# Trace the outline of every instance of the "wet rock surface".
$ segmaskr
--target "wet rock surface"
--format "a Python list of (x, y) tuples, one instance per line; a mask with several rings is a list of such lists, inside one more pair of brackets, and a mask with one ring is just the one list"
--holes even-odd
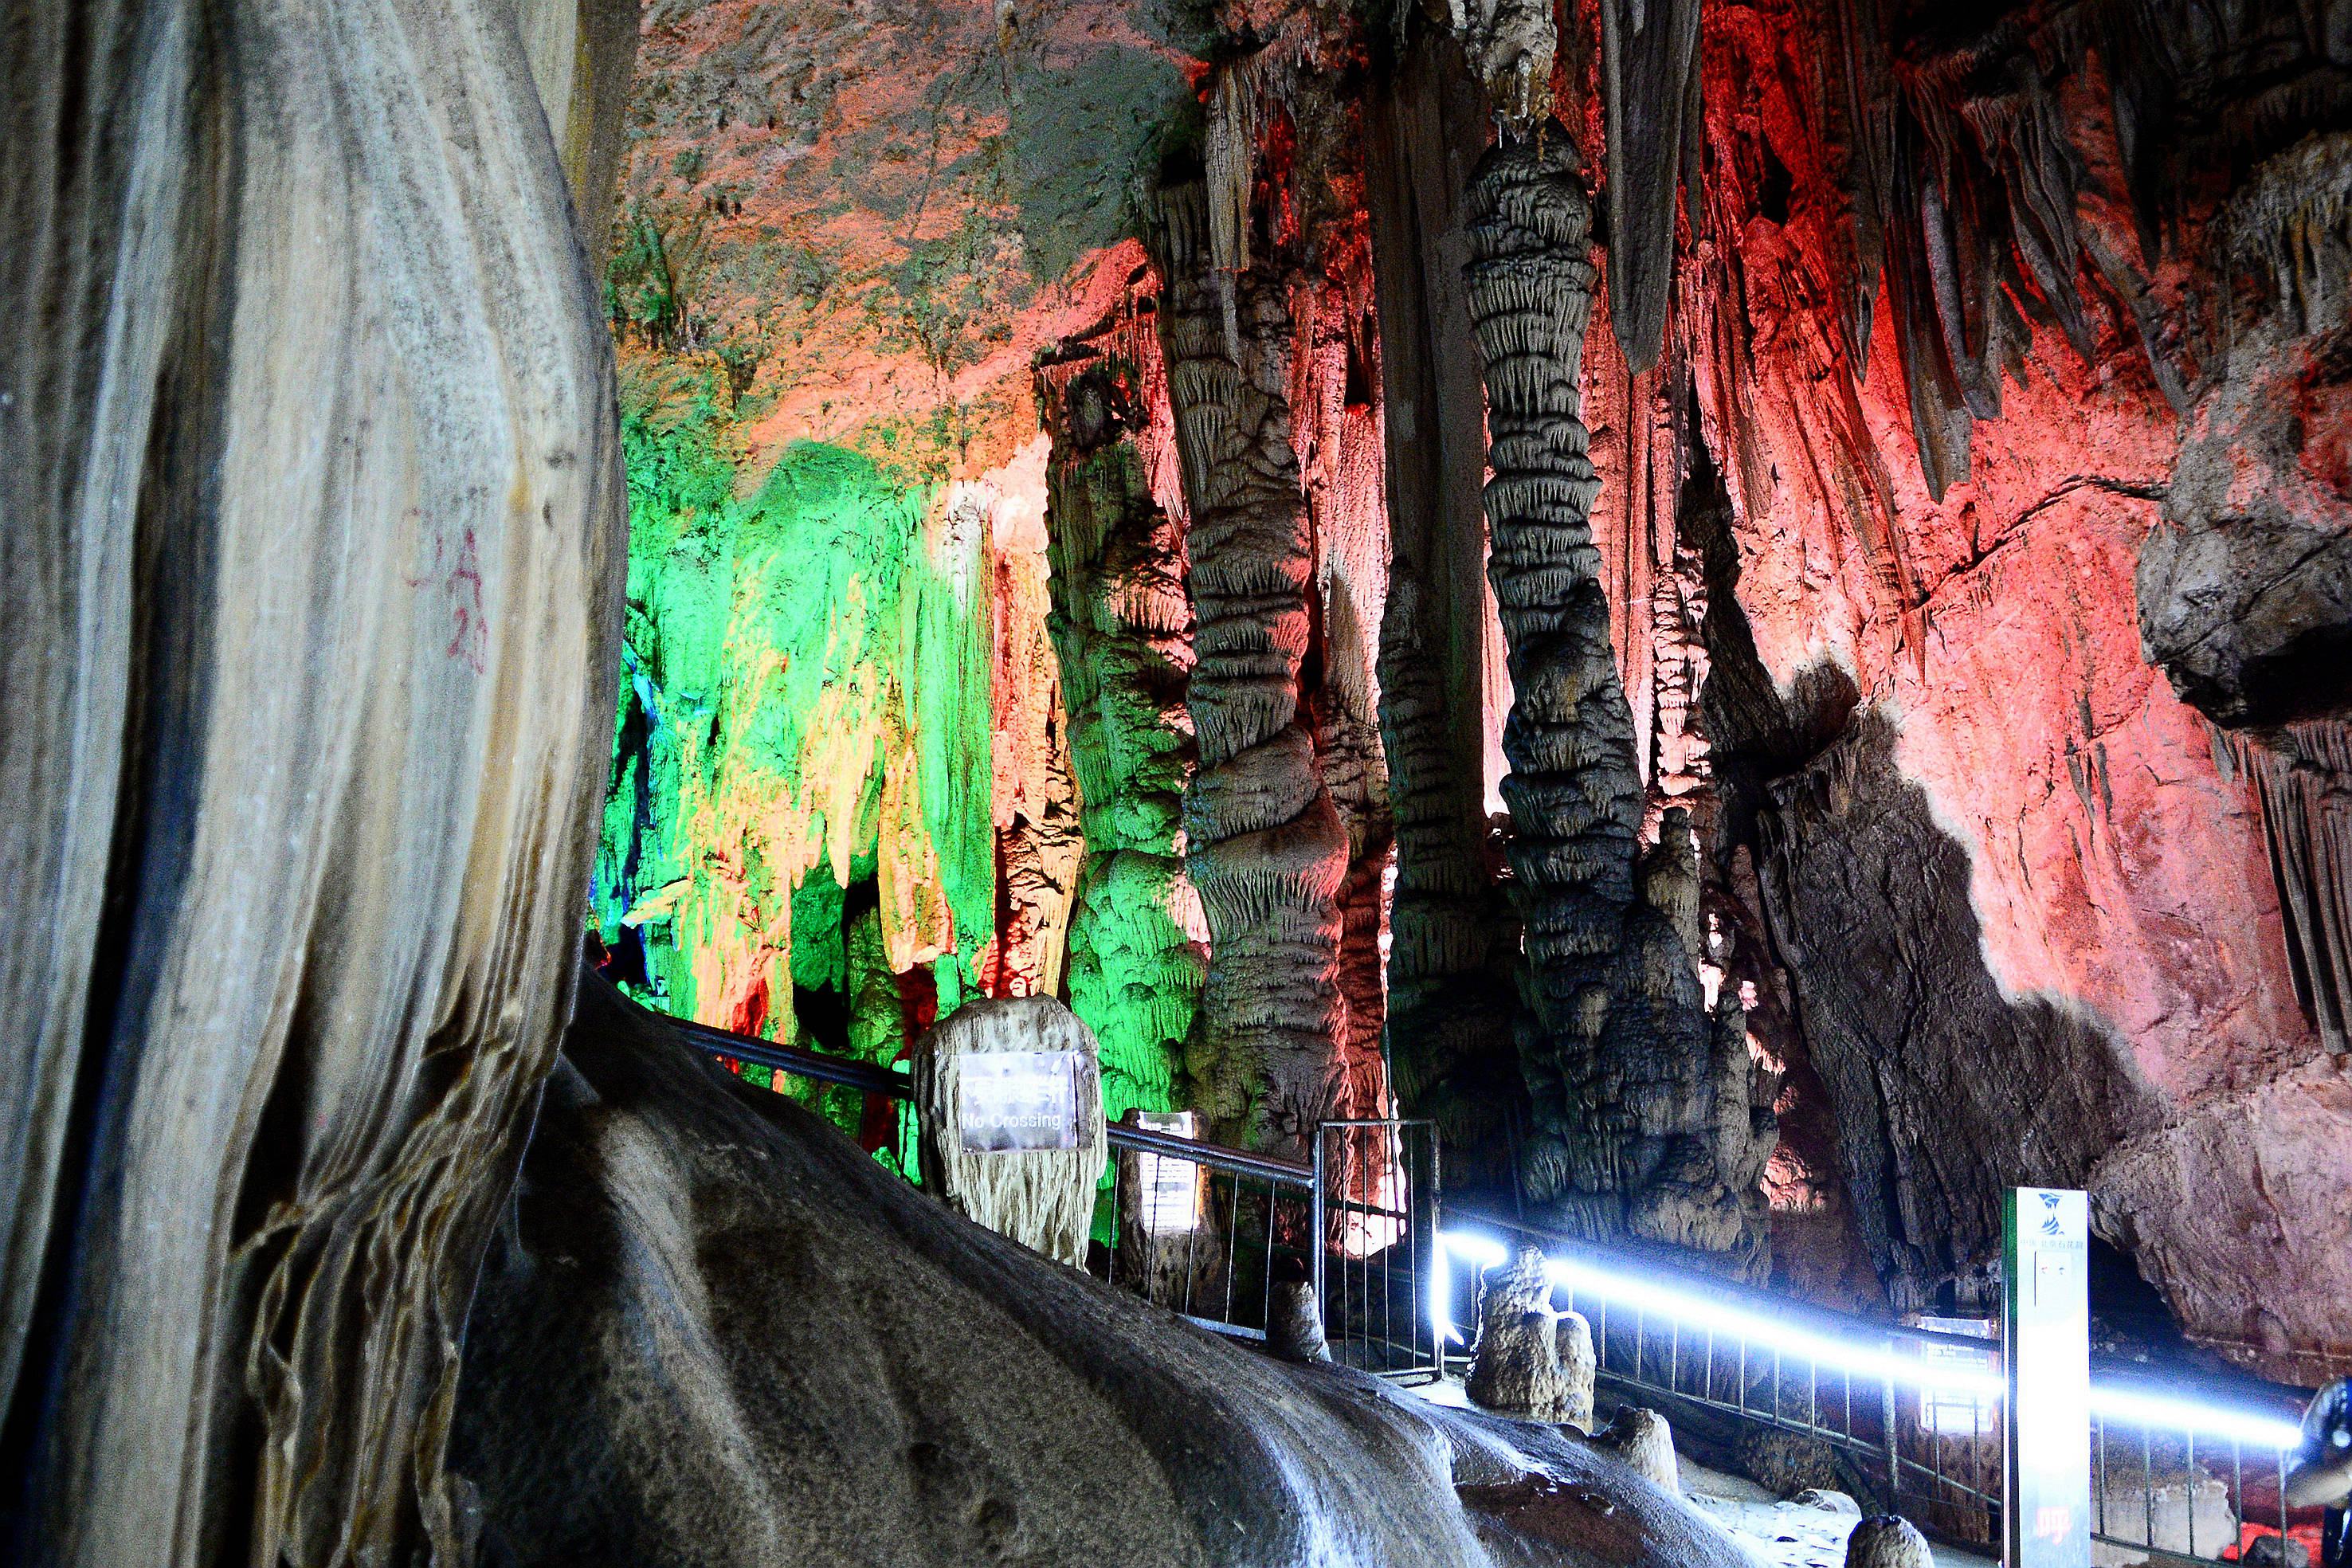
[(478, 1289), (452, 1451), (485, 1562), (499, 1563), (963, 1563), (1003, 1557), (1043, 1564), (1557, 1564), (1738, 1568), (1738, 1550), (1690, 1508), (1554, 1430), (1433, 1407), (1329, 1364), (1297, 1368), (1244, 1352), (957, 1218), (793, 1105), (737, 1085), (591, 978)]

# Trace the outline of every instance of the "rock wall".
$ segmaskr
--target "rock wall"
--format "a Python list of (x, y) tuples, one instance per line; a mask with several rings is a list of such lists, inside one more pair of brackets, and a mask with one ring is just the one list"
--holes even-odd
[[(723, 1), (647, 8), (609, 258), (607, 302), (621, 348), (637, 525), (630, 652), (597, 911), (615, 976), (674, 1011), (780, 1037), (895, 1058), (925, 1023), (971, 996), (1061, 993), (1082, 847), (1059, 665), (1048, 627), (1047, 453), (1029, 369), (1044, 346), (1099, 319), (1121, 295), (1136, 258), (1113, 199), (1182, 101), (1183, 83), (1163, 47), (1122, 21), (1003, 17), (994, 6), (782, 6)], [(891, 992), (861, 980), (856, 934), (875, 910)], [(819, 1094), (845, 1128), (864, 1118), (856, 1095)]]
[[(611, 346), (565, 176), (609, 146), (632, 34), (607, 5), (462, 5), (22, 6), (0, 74), (18, 153), (0, 176), (9, 313), (0, 400), (0, 588), (23, 653), (0, 672), (13, 915), (0, 974), (12, 1045), (0, 1069), (0, 1373), (6, 1397), (1, 1552), (26, 1564), (401, 1562), (456, 1554), (465, 1499), (441, 1465), (472, 1283), (567, 1016), (617, 658), (624, 508)], [(537, 80), (525, 38), (571, 37), (570, 70)]]
[[(1654, 380), (1601, 366), (1588, 384), (1601, 504), (1612, 610), (1653, 632), (1617, 635), (1654, 816), (1681, 802), (1704, 833), (1707, 958), (1749, 1002), (1750, 1050), (1777, 1078), (1782, 1143), (1767, 1175), (1785, 1248), (1827, 1294), (1845, 1289), (1840, 1229), (1860, 1243), (1895, 1304), (1986, 1301), (1998, 1187), (2017, 1179), (2080, 1181), (2196, 1339), (2284, 1375), (2310, 1379), (2346, 1342), (2342, 1312), (2272, 1247), (2341, 1251), (2340, 1204), (2314, 1203), (2287, 1172), (2319, 1170), (2342, 1141), (2342, 1058), (2326, 1053), (2315, 919), (2330, 873), (2287, 795), (2267, 814), (2250, 781), (2309, 769), (2291, 742), (2267, 774), (2213, 727), (2322, 717), (2341, 708), (2335, 406), (2330, 280), (2343, 271), (2330, 142), (2300, 139), (2345, 112), (2326, 49), (2282, 10), (2073, 22), (2031, 16), (1964, 40), (1870, 6), (1818, 18), (1727, 3), (1703, 13), (1701, 154), (1685, 172), (1675, 296)], [(1582, 8), (1563, 35), (1560, 113), (1605, 138), (1607, 19)], [(2259, 1123), (2263, 1156), (2220, 1153)]]

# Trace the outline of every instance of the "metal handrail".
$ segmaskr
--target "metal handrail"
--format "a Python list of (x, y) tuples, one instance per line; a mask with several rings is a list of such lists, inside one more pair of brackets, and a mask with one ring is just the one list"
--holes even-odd
[(1691, 1267), (1670, 1251), (1626, 1239), (1614, 1239), (1606, 1247), (1522, 1220), (1478, 1210), (1448, 1206), (1447, 1225), (1472, 1224), (1539, 1238), (1548, 1256), (1581, 1257), (1597, 1268), (1621, 1269), (1629, 1259), (1679, 1286), (1840, 1339), (1895, 1339), (1981, 1353), (1992, 1345), (1983, 1339), (1861, 1317), (1742, 1284)]
[[(876, 1095), (911, 1100), (914, 1091), (909, 1077), (874, 1062), (816, 1052), (656, 1013), (631, 1000), (631, 1004), (716, 1054)], [(1110, 1146), (1189, 1160), (1304, 1189), (1312, 1189), (1316, 1177), (1311, 1166), (1276, 1157), (1111, 1121), (1106, 1128)]]

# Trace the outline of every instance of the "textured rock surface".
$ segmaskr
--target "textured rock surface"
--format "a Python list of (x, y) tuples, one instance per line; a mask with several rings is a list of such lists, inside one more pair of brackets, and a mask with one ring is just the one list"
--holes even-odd
[(2214, 224), (2215, 272), (2243, 286), (2226, 301), (2205, 392), (2191, 412), (2164, 498), (2161, 520), (2143, 546), (2137, 575), (2141, 632), (2147, 657), (2164, 667), (2182, 698), (2224, 724), (2269, 723), (2352, 710), (2352, 132), (2315, 135), (2270, 159), (2235, 191)]
[[(1766, 1176), (1789, 1278), (1832, 1297), (1983, 1297), (1990, 1258), (1980, 1217), (2018, 1171), (2090, 1184), (2107, 1237), (2129, 1242), (2195, 1338), (2285, 1376), (2310, 1379), (2346, 1340), (2334, 1262), (2252, 1267), (2231, 1226), (2342, 1255), (2341, 1204), (2309, 1204), (2344, 1135), (2312, 944), (2292, 910), (2325, 879), (2266, 852), (2273, 821), (2316, 846), (2318, 816), (2276, 783), (2277, 814), (2258, 806), (2259, 780), (2308, 766), (2242, 761), (2172, 684), (2230, 722), (2322, 717), (2335, 542), (2344, 525), (2328, 329), (2299, 312), (2343, 273), (2330, 146), (2302, 138), (2342, 111), (2342, 79), (2283, 7), (2221, 16), (2168, 7), (2091, 37), (2043, 18), (1957, 43), (1920, 17), (1863, 5), (1822, 18), (1730, 5), (1702, 20), (1705, 157), (1661, 370), (1618, 384), (1600, 348), (1588, 405), (1594, 468), (1623, 512), (1595, 522), (1616, 615), (1649, 615), (1653, 637), (1617, 636), (1654, 817), (1685, 803), (1701, 835), (1706, 960), (1746, 1005), (1750, 1049), (1775, 1077), (1782, 1140)], [(1562, 111), (1601, 135), (1605, 79), (1568, 47)], [(1916, 1137), (1905, 1101), (1936, 1104), (1951, 1085), (1984, 1135)], [(1849, 816), (1835, 778), (1876, 730), (1891, 759)], [(1764, 833), (1819, 879), (1808, 895), (1769, 865)], [(1911, 1234), (1974, 1237), (1944, 1259), (1909, 1250)], [(1702, 767), (1677, 737), (1695, 674)], [(1865, 1242), (1875, 1289), (1852, 1268), (1847, 1237)], [(2272, 1308), (2224, 1279), (2263, 1273)], [(1836, 932), (1869, 933), (1870, 973)], [(1919, 1007), (1862, 1006), (1891, 985)], [(1685, 653), (1695, 611), (1704, 668)]]
[(1408, 1114), (1439, 1121), (1451, 1190), (1507, 1193), (1513, 1181), (1514, 1126), (1524, 1121), (1526, 1094), (1510, 1039), (1517, 942), (1514, 919), (1497, 884), (1489, 796), (1500, 775), (1499, 725), (1507, 677), (1485, 569), (1486, 542), (1475, 522), (1485, 461), (1484, 389), (1461, 277), (1469, 177), (1484, 142), (1483, 102), (1457, 47), (1444, 35), (1422, 32), (1368, 107), (1367, 193), (1380, 318), (1391, 588), (1381, 630), (1381, 720), (1394, 816), (1396, 874), (1389, 918), (1388, 1048), (1398, 1097)]
[(1559, 1418), (1562, 1423), (1591, 1433), (1594, 1421), (1593, 1393), (1598, 1363), (1590, 1323), (1582, 1314), (1571, 1310), (1560, 1313), (1554, 1325), (1554, 1337), (1561, 1380), (1566, 1391), (1565, 1410)]
[(792, 1103), (739, 1089), (591, 980), (478, 1292), (454, 1446), (487, 1560), (521, 1565), (596, 1560), (761, 1564), (957, 1563), (999, 1555), (1042, 1564), (1423, 1565), (1569, 1564), (1582, 1568), (1738, 1568), (1739, 1549), (1684, 1503), (1558, 1435), (1422, 1404), (1340, 1368), (1290, 1366), (1241, 1351), (966, 1223), (898, 1181)]
[(1054, 605), (1049, 624), (1059, 658), (1070, 755), (1079, 785), (1086, 850), (1072, 919), (1069, 1001), (1104, 1044), (1106, 1107), (1115, 1118), (1131, 1106), (1160, 1111), (1176, 1103), (1176, 1078), (1197, 1016), (1205, 932), (1182, 863), (1182, 799), (1195, 757), (1185, 693), (1192, 663), (1192, 609), (1184, 586), (1184, 531), (1172, 426), (1148, 295), (1131, 296), (1097, 330), (1058, 344), (1038, 369), (1039, 395), (1053, 439), (1046, 517)]
[(1185, 799), (1188, 870), (1205, 909), (1212, 944), (1202, 998), (1205, 1023), (1192, 1068), (1199, 1104), (1218, 1130), (1295, 1147), (1340, 1103), (1339, 961), (1342, 922), (1337, 902), (1349, 861), (1346, 831), (1316, 765), (1313, 737), (1300, 709), (1300, 670), (1309, 640), (1313, 531), (1290, 437), (1293, 321), (1281, 279), (1219, 270), (1211, 253), (1209, 191), (1188, 184), (1162, 197), (1165, 295), (1160, 317), (1189, 511), (1187, 584), (1194, 605), (1196, 662), (1187, 694), (1200, 763)]
[[(27, 1564), (446, 1560), (458, 1547), (441, 1458), (472, 1277), (563, 1024), (610, 722), (624, 520), (611, 350), (560, 159), (607, 145), (632, 35), (605, 7), (452, 4), (13, 6), (0, 96), (17, 150), (0, 178), (8, 318), (0, 362), (0, 588), (20, 653), (0, 669), (11, 931), (0, 952), (0, 1005), (12, 1042), (0, 1070), (0, 1375), (7, 1402), (0, 1552)], [(541, 106), (524, 37), (573, 36), (564, 93)]]
[(1933, 1568), (1933, 1554), (1926, 1539), (1913, 1523), (1897, 1516), (1883, 1515), (1862, 1519), (1847, 1540), (1845, 1560), (1848, 1568)]
[(1653, 1484), (1673, 1494), (1680, 1491), (1679, 1469), (1671, 1429), (1665, 1418), (1654, 1410), (1634, 1407), (1621, 1408), (1606, 1427), (1592, 1435), (1594, 1445)]
[[(1568, 1422), (1576, 1413), (1576, 1392), (1565, 1374), (1554, 1329), (1559, 1316), (1549, 1305), (1553, 1289), (1544, 1253), (1528, 1246), (1507, 1265), (1487, 1270), (1479, 1296), (1479, 1328), (1465, 1392), (1475, 1405), (1498, 1414), (1549, 1423)], [(1591, 1421), (1591, 1392), (1589, 1379), (1582, 1392), (1582, 1415)]]
[(1557, 124), (1490, 154), (1473, 179), (1466, 294), (1486, 364), (1492, 472), (1485, 500), (1494, 540), (1489, 569), (1510, 654), (1514, 701), (1503, 744), (1512, 770), (1502, 787), (1515, 824), (1508, 850), (1524, 933), (1526, 1010), (1517, 1027), (1534, 1127), (1521, 1163), (1528, 1199), (1574, 1234), (1634, 1236), (1691, 1247), (1754, 1272), (1766, 1262), (1762, 1199), (1755, 1184), (1771, 1140), (1748, 1112), (1744, 1044), (1728, 1076), (1716, 1071), (1716, 1029), (1676, 917), (1696, 891), (1688, 873), (1650, 879), (1669, 908), (1651, 904), (1635, 875), (1643, 804), (1630, 715), (1610, 638), (1611, 609), (1588, 520), (1596, 485), (1579, 415), (1578, 374), (1594, 274), (1583, 255), (1591, 218), (1573, 143)]

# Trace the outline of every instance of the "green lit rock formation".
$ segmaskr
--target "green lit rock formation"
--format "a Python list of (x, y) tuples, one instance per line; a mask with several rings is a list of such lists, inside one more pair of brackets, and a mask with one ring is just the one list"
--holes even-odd
[(1130, 1107), (1163, 1110), (1183, 1099), (1173, 1078), (1197, 1017), (1202, 958), (1182, 921), (1192, 902), (1181, 857), (1181, 806), (1195, 752), (1184, 699), (1192, 660), (1192, 616), (1183, 581), (1182, 527), (1152, 495), (1151, 467), (1169, 454), (1165, 430), (1152, 429), (1158, 350), (1149, 326), (1125, 313), (1091, 339), (1064, 345), (1039, 370), (1039, 391), (1053, 438), (1047, 516), (1053, 605), (1048, 622), (1059, 658), (1071, 760), (1078, 779), (1087, 849), (1071, 920), (1068, 999), (1101, 1042), (1106, 1110), (1114, 1120)]
[(748, 500), (738, 500), (728, 422), (700, 400), (682, 413), (635, 410), (625, 418), (631, 515), (627, 615), (613, 777), (597, 861), (593, 917), (624, 984), (668, 1011), (741, 1032), (793, 1041), (813, 1031), (794, 996), (830, 992), (818, 1046), (889, 1059), (904, 1040), (898, 975), (933, 988), (942, 1012), (973, 991), (975, 965), (994, 933), (997, 877), (991, 816), (970, 805), (990, 799), (992, 687), (984, 589), (986, 510), (930, 487), (897, 484), (862, 456), (812, 442), (791, 446)]

